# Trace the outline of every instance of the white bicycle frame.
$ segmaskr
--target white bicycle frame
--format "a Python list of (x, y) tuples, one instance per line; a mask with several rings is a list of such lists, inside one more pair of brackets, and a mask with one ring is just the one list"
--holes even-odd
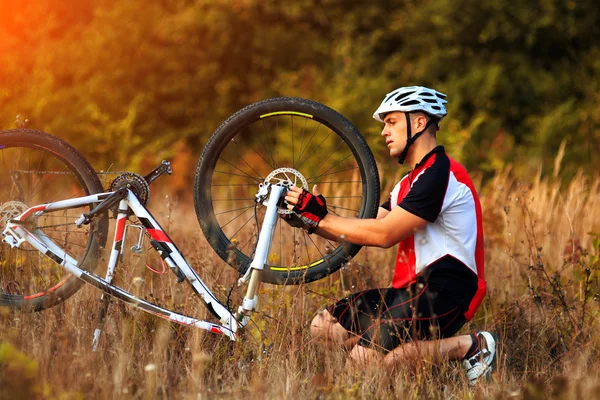
[[(235, 316), (218, 300), (188, 263), (169, 237), (150, 213), (140, 202), (133, 192), (127, 189), (127, 196), (119, 202), (115, 233), (105, 278), (79, 268), (77, 261), (49, 238), (38, 228), (29, 231), (25, 226), (28, 219), (51, 212), (100, 203), (114, 192), (110, 192), (33, 206), (16, 218), (8, 222), (3, 233), (3, 241), (16, 248), (26, 242), (50, 259), (78, 278), (123, 301), (147, 312), (171, 321), (228, 336), (232, 340), (236, 340), (238, 330), (246, 326), (250, 318), (249, 314), (256, 308), (258, 300), (257, 293), (260, 280), (260, 273), (267, 261), (277, 221), (277, 204), (285, 189), (285, 186), (264, 184), (260, 187), (257, 199), (268, 197), (266, 213), (259, 235), (255, 256), (243, 278), (238, 283), (249, 281), (246, 295)], [(196, 294), (200, 296), (210, 312), (219, 320), (220, 325), (207, 321), (200, 320), (171, 311), (141, 299), (111, 283), (122, 250), (126, 227), (127, 216), (129, 209), (134, 213), (152, 239), (153, 246), (159, 253), (171, 270), (188, 282)], [(94, 333), (94, 348), (98, 341), (99, 329)], [(83, 221), (83, 215), (76, 223), (79, 227)]]

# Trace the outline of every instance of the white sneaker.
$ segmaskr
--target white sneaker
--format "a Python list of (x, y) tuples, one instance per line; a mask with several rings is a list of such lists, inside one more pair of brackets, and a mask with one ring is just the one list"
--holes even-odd
[(463, 366), (466, 372), (470, 386), (475, 386), (479, 378), (483, 376), (485, 380), (488, 379), (495, 366), (497, 347), (497, 343), (498, 339), (497, 335), (489, 332), (479, 332), (477, 336), (480, 342), (478, 351), (471, 357), (463, 361)]

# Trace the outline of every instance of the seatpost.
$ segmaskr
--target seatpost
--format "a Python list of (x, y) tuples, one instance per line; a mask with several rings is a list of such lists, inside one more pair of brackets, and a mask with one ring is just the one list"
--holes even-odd
[(239, 283), (247, 281), (249, 272), (249, 283), (243, 303), (238, 310), (238, 319), (244, 326), (247, 322), (249, 312), (255, 310), (258, 300), (257, 294), (260, 283), (260, 275), (267, 261), (277, 221), (277, 205), (286, 188), (279, 185), (270, 185), (270, 194), (267, 205), (267, 209), (264, 218), (262, 228), (259, 235), (255, 256), (250, 265), (248, 271), (243, 278), (240, 279)]

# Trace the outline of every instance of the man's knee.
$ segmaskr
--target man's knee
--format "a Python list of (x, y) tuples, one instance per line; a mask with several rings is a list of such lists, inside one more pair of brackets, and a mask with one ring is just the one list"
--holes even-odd
[(401, 357), (399, 357), (397, 353), (394, 353), (393, 351), (389, 353), (383, 358), (383, 365), (386, 371), (391, 372), (393, 372), (398, 364), (402, 361)]
[(355, 345), (348, 355), (348, 358), (354, 363), (364, 363), (369, 357), (369, 352), (372, 351), (365, 347), (360, 345)]
[(335, 342), (343, 342), (347, 336), (347, 332), (331, 314), (326, 310), (322, 310), (314, 317), (310, 325), (310, 332), (313, 337), (318, 338), (324, 338), (332, 340)]
[(373, 349), (368, 348), (361, 345), (355, 345), (352, 349), (348, 355), (348, 365), (355, 367), (366, 367), (372, 363), (380, 360), (382, 356), (379, 352)]

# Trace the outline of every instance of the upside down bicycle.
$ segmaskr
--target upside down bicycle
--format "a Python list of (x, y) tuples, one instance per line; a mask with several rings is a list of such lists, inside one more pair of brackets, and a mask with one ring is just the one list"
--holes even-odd
[[(291, 184), (305, 188), (318, 183), (327, 195), (329, 212), (348, 217), (368, 218), (376, 215), (379, 197), (379, 177), (372, 153), (359, 131), (342, 115), (319, 103), (299, 98), (273, 98), (249, 105), (231, 116), (215, 131), (202, 152), (195, 174), (193, 192), (196, 215), (205, 236), (216, 253), (240, 274), (239, 284), (249, 282), (243, 302), (235, 311), (220, 302), (186, 260), (175, 244), (146, 207), (150, 194), (150, 184), (161, 175), (171, 172), (170, 164), (165, 161), (145, 177), (132, 173), (122, 173), (105, 189), (91, 166), (79, 152), (59, 138), (40, 131), (17, 129), (0, 132), (0, 228), (3, 234), (0, 249), (0, 305), (19, 309), (25, 312), (41, 311), (65, 301), (86, 283), (145, 311), (171, 321), (203, 329), (235, 339), (256, 308), (259, 283), (296, 284), (318, 280), (336, 271), (360, 250), (359, 246), (344, 242), (333, 242), (280, 222), (277, 214), (290, 213), (281, 202)], [(113, 280), (124, 246), (127, 230), (140, 230), (138, 249), (145, 238), (180, 282), (187, 282), (218, 322), (203, 321), (174, 311), (132, 294)], [(103, 277), (95, 273), (101, 250), (107, 245), (110, 216), (116, 216), (113, 238), (106, 272)], [(100, 332), (97, 328), (93, 339), (96, 345)], [(108, 300), (104, 297), (104, 312)]]

